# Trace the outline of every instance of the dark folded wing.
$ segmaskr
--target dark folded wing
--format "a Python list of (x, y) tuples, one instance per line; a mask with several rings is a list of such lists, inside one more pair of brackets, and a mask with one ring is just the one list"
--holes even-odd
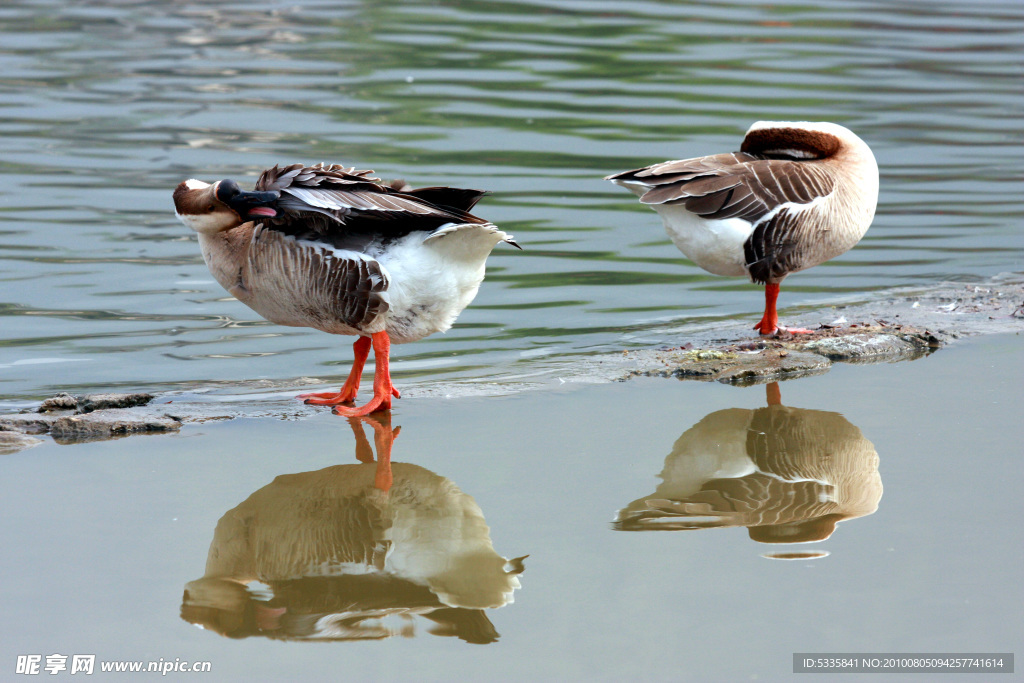
[(311, 231), (333, 242), (353, 233), (399, 236), (418, 230), (430, 231), (449, 223), (487, 223), (468, 212), (484, 192), (454, 188), (436, 188), (410, 189), (401, 182), (385, 183), (372, 176), (372, 171), (321, 164), (310, 167), (297, 164), (282, 168), (277, 166), (264, 172), (256, 184), (256, 190), (277, 190), (282, 194), (277, 207), (284, 212), (281, 217), (266, 222), (269, 227), (290, 234), (300, 231)]
[(768, 159), (743, 153), (729, 153), (668, 162), (608, 177), (613, 181), (639, 183), (650, 188), (641, 197), (642, 204), (681, 204), (688, 212), (713, 220), (735, 218), (746, 220), (755, 227), (745, 246), (746, 261), (754, 282), (777, 281), (787, 273), (800, 268), (801, 253), (812, 239), (806, 232), (816, 227), (812, 222), (796, 219), (803, 207), (832, 193), (835, 187), (835, 179), (815, 163), (784, 159)]
[(415, 189), (406, 189), (405, 193), (439, 207), (469, 212), (487, 192), (480, 190), (439, 186)]

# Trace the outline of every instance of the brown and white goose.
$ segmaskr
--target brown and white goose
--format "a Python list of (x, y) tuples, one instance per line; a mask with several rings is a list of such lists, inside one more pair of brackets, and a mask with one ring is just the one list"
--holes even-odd
[[(300, 395), (307, 403), (333, 406), (336, 414), (361, 415), (391, 408), (391, 398), (401, 396), (392, 383), (389, 370), (389, 344), (415, 341), (433, 333), (446, 331), (476, 294), (485, 273), (485, 259), (500, 241), (519, 246), (495, 225), (470, 213), (484, 191), (442, 187), (412, 189), (400, 182), (383, 183), (369, 171), (323, 164), (307, 167), (299, 164), (263, 171), (253, 192), (242, 191), (232, 179), (209, 184), (193, 179), (179, 183), (173, 195), (177, 216), (197, 233), (204, 258), (215, 279), (236, 298), (272, 322), (283, 325), (311, 327), (333, 334), (357, 335), (352, 371), (340, 391)], [(364, 364), (372, 344), (376, 361), (373, 399), (359, 410), (341, 406), (356, 399)]]
[(661, 215), (667, 233), (681, 251), (703, 269), (716, 275), (749, 277), (753, 282), (765, 285), (765, 312), (755, 329), (766, 336), (779, 330), (776, 306), (780, 283), (787, 275), (817, 265), (846, 252), (861, 240), (872, 221), (877, 203), (879, 180), (877, 164), (869, 146), (847, 128), (828, 122), (761, 122), (751, 125), (738, 152), (665, 162), (640, 169), (611, 175), (605, 178), (634, 192)]

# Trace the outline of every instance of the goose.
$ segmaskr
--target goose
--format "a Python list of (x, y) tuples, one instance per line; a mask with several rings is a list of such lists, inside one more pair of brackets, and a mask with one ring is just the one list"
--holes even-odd
[[(629, 190), (661, 215), (667, 234), (684, 255), (709, 273), (725, 276), (744, 276), (765, 287), (765, 309), (761, 320), (753, 327), (765, 336), (780, 331), (776, 307), (781, 281), (788, 275), (822, 263), (843, 254), (859, 242), (871, 224), (876, 209), (879, 184), (878, 166), (868, 145), (847, 128), (830, 122), (782, 122), (758, 121), (748, 129), (739, 151), (660, 163), (604, 178)], [(809, 331), (790, 327), (789, 332), (804, 333)]]
[[(309, 404), (331, 406), (337, 415), (362, 416), (391, 408), (391, 399), (401, 397), (391, 380), (389, 365), (390, 343), (408, 343), (448, 329), (475, 296), (485, 273), (485, 259), (499, 242), (520, 248), (512, 236), (470, 212), (485, 191), (445, 187), (412, 188), (400, 181), (383, 182), (370, 171), (322, 163), (312, 166), (296, 164), (264, 170), (252, 191), (244, 191), (230, 178), (210, 184), (193, 178), (180, 183), (172, 193), (177, 217), (197, 234), (204, 260), (215, 279), (236, 298), (268, 320), (281, 325), (309, 327), (333, 334), (356, 335), (352, 371), (339, 391), (298, 395)], [(363, 368), (372, 345), (375, 354), (374, 397), (361, 408), (344, 407), (356, 399)]]

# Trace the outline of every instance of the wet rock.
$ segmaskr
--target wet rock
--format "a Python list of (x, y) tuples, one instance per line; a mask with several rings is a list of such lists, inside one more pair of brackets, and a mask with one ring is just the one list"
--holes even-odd
[(753, 356), (748, 362), (728, 368), (715, 378), (717, 381), (741, 385), (758, 384), (777, 380), (824, 373), (832, 366), (829, 360), (816, 354), (781, 350), (773, 352), (767, 350)]
[(82, 397), (79, 401), (79, 412), (86, 413), (102, 410), (122, 408), (129, 408), (146, 405), (153, 400), (153, 395), (146, 393), (126, 393), (124, 394), (92, 394)]
[(0, 431), (0, 455), (12, 454), (17, 452), (43, 443), (43, 440), (15, 431)]
[(954, 332), (929, 330), (881, 320), (870, 322), (848, 323), (841, 325), (823, 325), (809, 334), (780, 333), (772, 337), (719, 344), (715, 347), (691, 350), (692, 342), (671, 350), (632, 351), (625, 357), (634, 367), (628, 375), (664, 376), (744, 385), (762, 383), (827, 372), (834, 362), (868, 363), (915, 359), (927, 355), (960, 335)]
[(49, 433), (52, 424), (62, 416), (55, 414), (16, 413), (0, 415), (0, 430), (6, 430), (18, 432), (25, 434), (44, 434)]
[(55, 396), (45, 400), (43, 402), (38, 409), (38, 412), (43, 413), (64, 410), (76, 410), (78, 406), (78, 398), (66, 393), (60, 393)]
[(152, 394), (137, 392), (139, 393), (119, 393), (91, 394), (83, 396), (73, 396), (67, 393), (60, 393), (51, 398), (44, 400), (38, 409), (39, 413), (45, 413), (66, 410), (73, 410), (79, 413), (87, 413), (100, 410), (139, 407), (147, 405), (153, 398)]
[(656, 358), (650, 358), (644, 363), (647, 367), (633, 371), (631, 375), (659, 376), (706, 381), (717, 381), (741, 385), (762, 383), (785, 377), (789, 378), (826, 372), (831, 364), (829, 360), (816, 354), (790, 351), (786, 349), (774, 348), (755, 352), (733, 352), (717, 350), (701, 350), (697, 352), (677, 353), (659, 353)]
[(833, 361), (854, 362), (876, 362), (889, 360), (912, 359), (926, 355), (942, 344), (937, 337), (931, 336), (934, 342), (930, 343), (916, 332), (902, 335), (895, 334), (889, 331), (879, 330), (875, 331), (811, 340), (801, 346), (804, 350), (823, 356)]
[(115, 438), (131, 434), (177, 431), (181, 428), (182, 421), (164, 413), (156, 406), (144, 407), (153, 397), (148, 394), (99, 394), (80, 397), (74, 397), (68, 394), (60, 394), (46, 400), (37, 412), (30, 412), (0, 415), (0, 429), (2, 434), (15, 433), (26, 435), (50, 434), (57, 443), (63, 444)]
[(109, 439), (131, 434), (167, 432), (180, 430), (181, 422), (169, 416), (153, 414), (148, 415), (124, 408), (117, 408), (94, 411), (86, 414), (60, 417), (51, 424), (49, 433), (57, 443), (65, 444), (86, 441)]
[(736, 353), (714, 349), (695, 349), (697, 350), (688, 351), (686, 355), (687, 358), (694, 361), (734, 361), (737, 357)]

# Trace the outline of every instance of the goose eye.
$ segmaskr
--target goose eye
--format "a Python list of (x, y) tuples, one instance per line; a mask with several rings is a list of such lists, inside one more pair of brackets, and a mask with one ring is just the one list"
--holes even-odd
[(215, 210), (215, 206), (214, 205), (210, 205), (207, 210), (208, 212), (212, 212)]

